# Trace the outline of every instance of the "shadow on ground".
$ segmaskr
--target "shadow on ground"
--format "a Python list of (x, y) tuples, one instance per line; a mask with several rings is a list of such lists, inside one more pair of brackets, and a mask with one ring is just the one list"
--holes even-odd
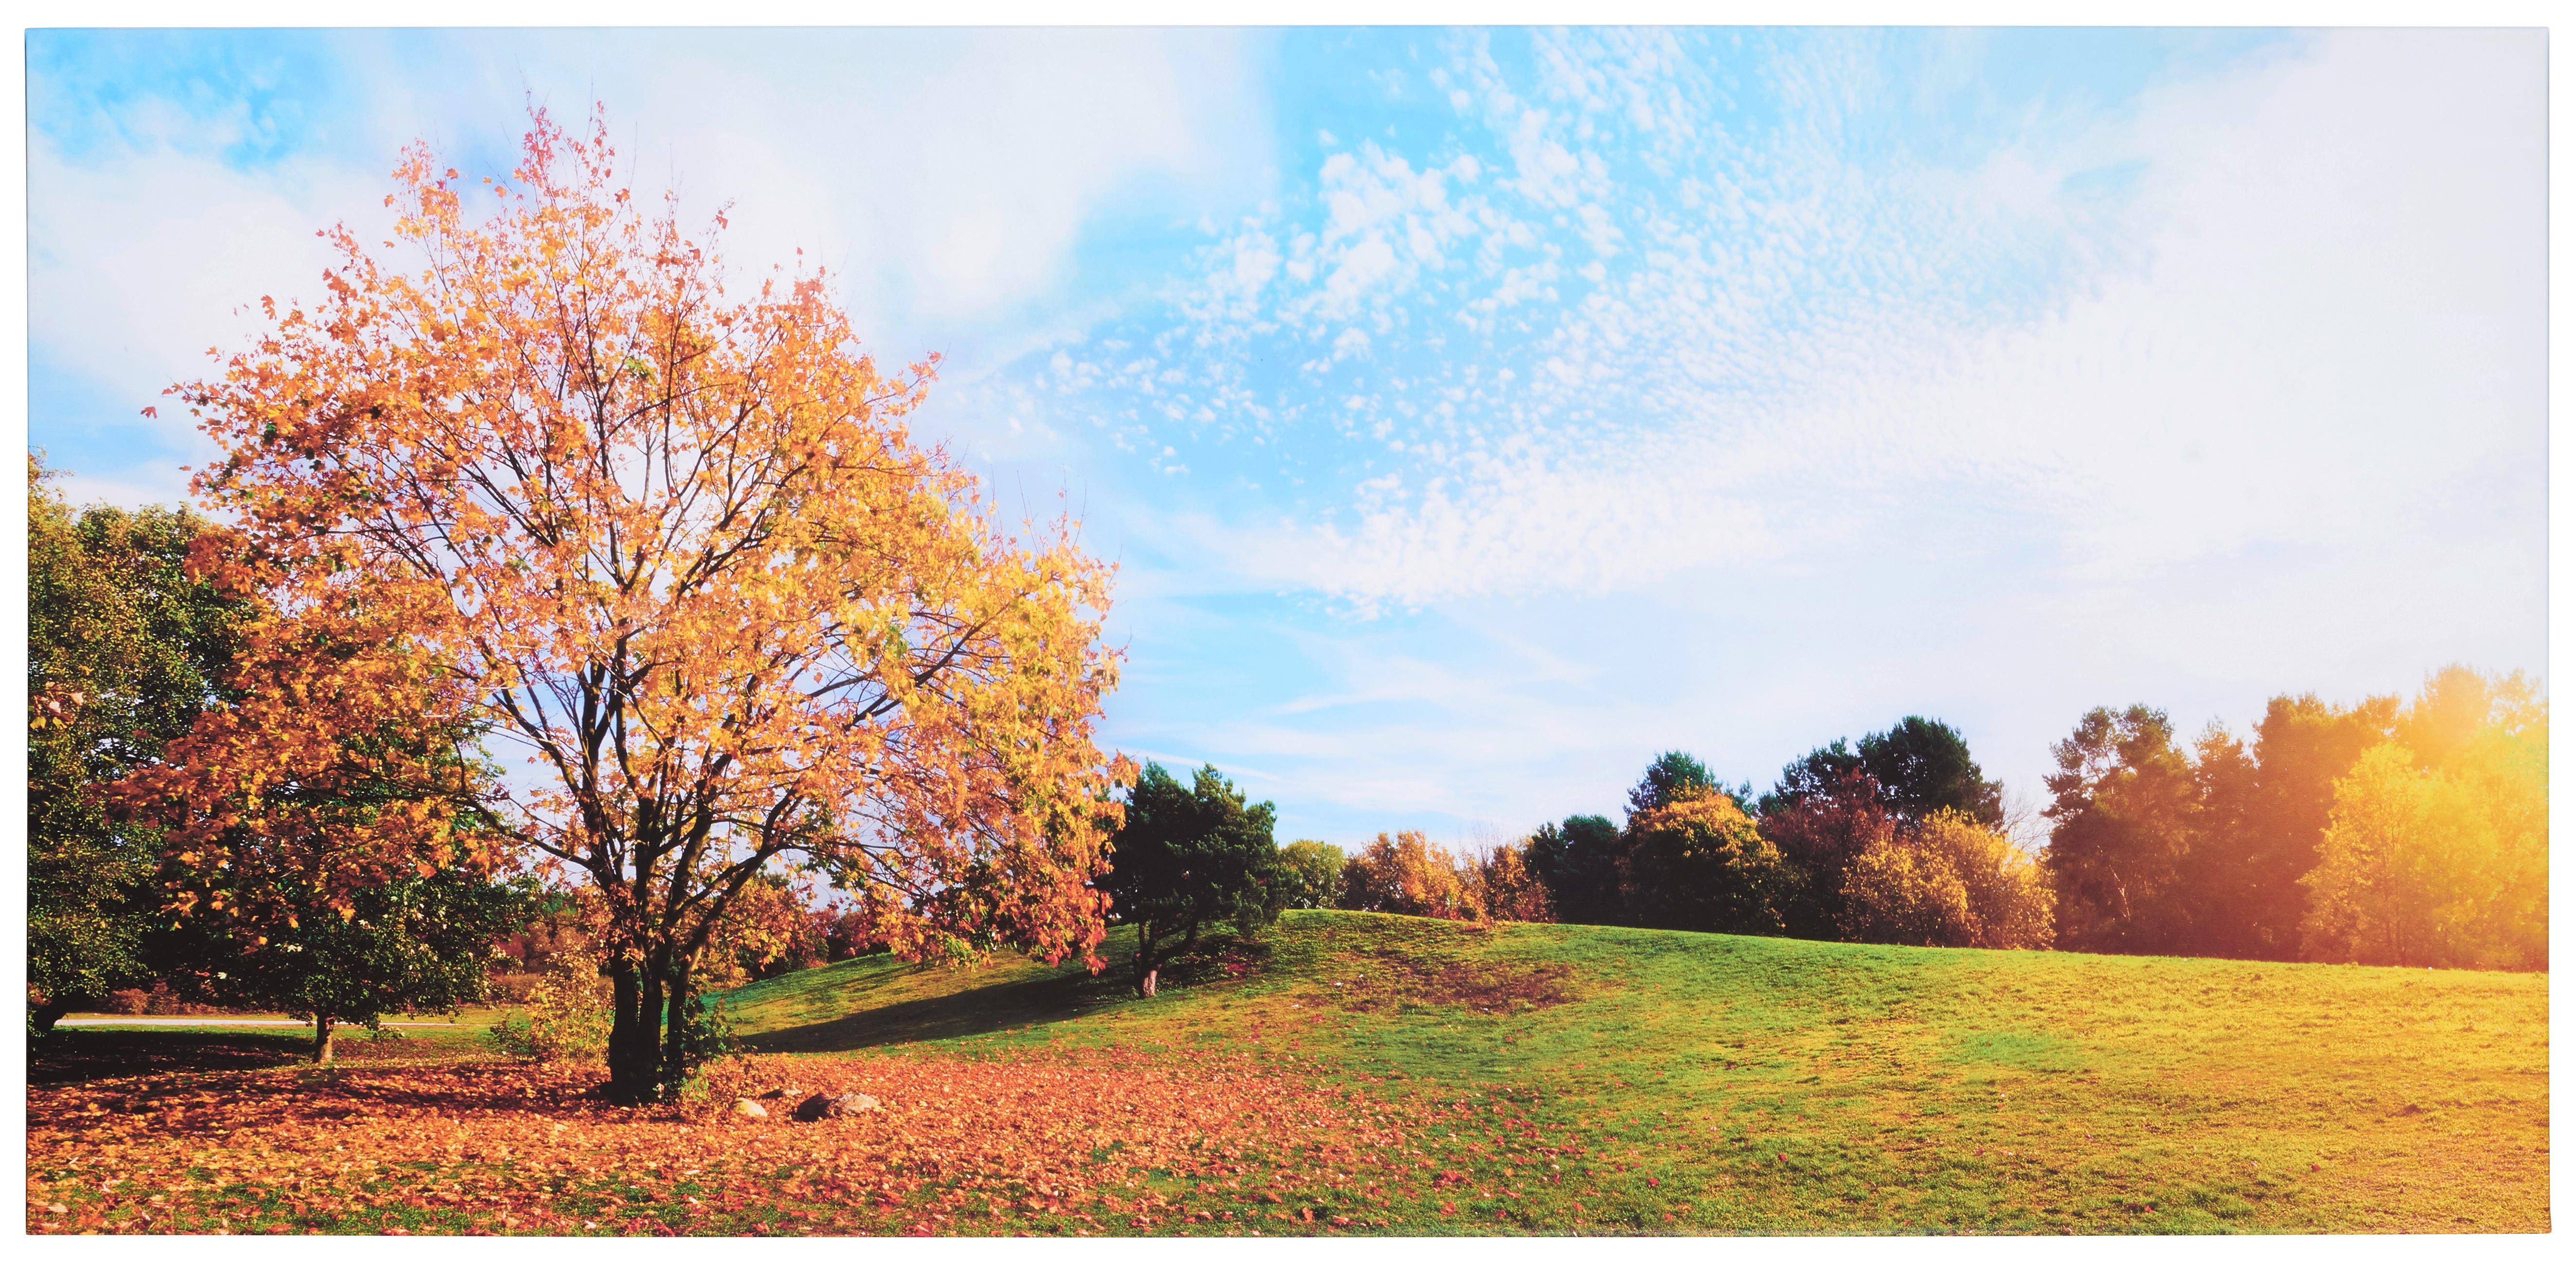
[[(74, 1083), (173, 1072), (255, 1069), (310, 1062), (311, 1036), (307, 1031), (118, 1030), (89, 1027), (61, 1027), (27, 1040), (29, 1085)], [(485, 1039), (448, 1033), (406, 1035), (397, 1030), (373, 1038), (361, 1027), (344, 1027), (335, 1043), (334, 1056), (340, 1062), (361, 1063), (480, 1060), (493, 1054)]]
[(180, 1071), (251, 1069), (289, 1064), (305, 1058), (310, 1041), (307, 1035), (224, 1032), (104, 1030), (60, 1027), (28, 1040), (28, 1081), (31, 1086), (71, 1083)]
[[(849, 962), (762, 984), (767, 992), (756, 1001), (792, 1012), (772, 1028), (741, 1037), (742, 1044), (751, 1051), (810, 1053), (849, 1051), (903, 1043), (968, 1038), (1057, 1023), (1132, 1001), (1133, 936), (1115, 932), (1099, 951), (1106, 967), (1096, 976), (1074, 966), (1051, 968), (1031, 962), (997, 968), (984, 983), (936, 964), (902, 965), (882, 957)], [(1259, 969), (1268, 954), (1266, 945), (1219, 936), (1163, 968), (1161, 987), (1167, 993), (1202, 984), (1242, 978)]]
[(757, 1052), (825, 1052), (855, 1050), (899, 1043), (972, 1037), (1024, 1026), (1053, 1024), (1117, 1000), (1124, 989), (1115, 978), (1091, 978), (1078, 973), (1005, 981), (939, 996), (896, 1002), (806, 1024), (745, 1036), (743, 1045)]

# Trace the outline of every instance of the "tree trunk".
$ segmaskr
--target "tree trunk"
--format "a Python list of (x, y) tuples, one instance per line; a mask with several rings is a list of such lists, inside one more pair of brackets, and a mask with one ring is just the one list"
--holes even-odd
[(330, 1014), (316, 1013), (313, 1046), (313, 1061), (317, 1064), (331, 1063), (334, 1058), (334, 1045), (335, 1025), (334, 1018)]
[(674, 1099), (687, 1074), (685, 1029), (692, 1000), (686, 970), (682, 969), (667, 987), (667, 1011), (663, 1031), (663, 1057), (661, 1071), (661, 1083), (667, 1096)]
[(620, 963), (612, 974), (614, 1005), (607, 1055), (610, 1078), (605, 1095), (611, 1102), (630, 1105), (652, 1102), (659, 1094), (663, 1016), (663, 985), (649, 970)]
[(1139, 997), (1149, 997), (1153, 992), (1147, 981), (1157, 969), (1157, 961), (1155, 957), (1153, 927), (1150, 921), (1138, 921), (1138, 945), (1132, 961), (1134, 977), (1134, 987)]

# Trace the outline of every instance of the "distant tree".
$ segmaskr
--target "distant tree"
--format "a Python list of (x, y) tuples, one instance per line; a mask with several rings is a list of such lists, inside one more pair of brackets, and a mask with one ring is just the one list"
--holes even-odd
[(2192, 926), (2185, 867), (2198, 825), (2199, 793), (2189, 758), (2174, 744), (2171, 722), (2163, 712), (2136, 704), (2121, 713), (2100, 707), (2086, 714), (2069, 738), (2052, 747), (2058, 770), (2046, 782), (2055, 800), (2045, 813), (2053, 824), (2045, 861), (2054, 883), (2058, 945), (2065, 949), (2115, 953), (2176, 953), (2190, 949)]
[(1759, 808), (1765, 818), (1782, 812), (1809, 797), (1826, 793), (1842, 794), (1847, 805), (1852, 775), (1865, 774), (1876, 787), (1880, 806), (1899, 823), (1911, 826), (1945, 809), (1959, 812), (1988, 828), (2002, 824), (2001, 784), (1985, 779), (1962, 736), (1945, 722), (1909, 715), (1886, 731), (1865, 735), (1855, 749), (1841, 737), (1786, 765), (1776, 786), (1761, 798)]
[(1721, 787), (1714, 776), (1700, 760), (1682, 751), (1669, 751), (1655, 758), (1628, 796), (1628, 811), (1632, 816), (1663, 807), (1685, 798), (1717, 790)]
[(1561, 825), (1541, 825), (1528, 840), (1523, 859), (1546, 888), (1554, 915), (1564, 923), (1610, 925), (1626, 923), (1619, 881), (1619, 865), (1625, 841), (1617, 825), (1599, 815), (1568, 816)]
[(1349, 860), (1343, 875), (1343, 908), (1350, 910), (1379, 912), (1466, 921), (1483, 920), (1486, 911), (1476, 898), (1477, 891), (1455, 856), (1417, 831), (1404, 830), (1391, 837), (1383, 833)]
[(375, 1029), (388, 1014), (430, 1011), (447, 1013), (490, 998), (489, 968), (499, 957), (496, 942), (526, 926), (540, 906), (532, 881), (492, 881), (458, 868), (356, 889), (347, 902), (345, 916), (319, 906), (250, 934), (238, 919), (208, 915), (181, 918), (165, 940), (174, 958), (191, 961), (180, 973), (183, 989), (218, 1003), (309, 1015), (316, 1021), (312, 1057), (317, 1064), (333, 1060), (335, 1030), (345, 1024)]
[(2393, 737), (2400, 700), (2393, 696), (2374, 697), (2351, 707), (2329, 705), (2309, 694), (2273, 696), (2249, 746), (2214, 729), (2199, 742), (2194, 766), (2203, 808), (2185, 877), (2197, 907), (2190, 950), (2196, 954), (2276, 960), (2301, 959), (2301, 926), (2309, 900), (2301, 879), (2315, 867), (2333, 798), (2333, 782), (2349, 774), (2363, 751)]
[(1555, 921), (1546, 886), (1530, 862), (1526, 843), (1500, 845), (1471, 865), (1474, 888), (1474, 900), (1491, 920), (1544, 923)]
[(1869, 776), (1861, 756), (1850, 749), (1847, 739), (1839, 738), (1784, 766), (1776, 786), (1759, 800), (1759, 813), (1766, 819), (1789, 810), (1810, 797), (1835, 795), (1847, 802), (1859, 779), (1865, 778), (1874, 802), (1884, 805), (1878, 780)]
[(2053, 943), (2053, 890), (2038, 863), (2000, 833), (1980, 825), (1964, 813), (1944, 810), (1910, 829), (1877, 840), (1852, 859), (1846, 876), (1841, 925), (1845, 940), (1910, 945), (2004, 949), (2045, 949)]
[(2508, 722), (2517, 711), (2532, 704), (2530, 686), (2519, 674), (2494, 680), (2467, 666), (2453, 663), (2432, 674), (2397, 721), (2394, 738), (2414, 755), (2418, 766), (2430, 770), (2447, 765), (2455, 753), (2473, 744), (2500, 722)]
[(2432, 678), (2398, 723), (2398, 730), (2423, 741), (2433, 754), (2392, 740), (2365, 751), (2349, 776), (2337, 781), (2318, 866), (2303, 880), (2313, 895), (2302, 933), (2307, 959), (2396, 965), (2536, 969), (2547, 968), (2547, 721), (2545, 704), (2518, 674), (2494, 681), (2454, 666)]
[(1892, 837), (1868, 846), (1849, 863), (1840, 900), (1838, 932), (1845, 941), (1917, 946), (1961, 946), (1975, 934), (1974, 921), (1964, 880), (1938, 853)]
[(1704, 787), (1663, 805), (1647, 808), (1630, 818), (1622, 879), (1624, 901), (1632, 923), (1647, 927), (1745, 934), (1779, 934), (1785, 929), (1781, 909), (1791, 893), (1796, 877), (1774, 845), (1763, 838), (1751, 817), (1727, 793)]
[(1908, 715), (1887, 731), (1863, 737), (1858, 750), (1863, 767), (1879, 784), (1890, 812), (1902, 822), (1920, 822), (1943, 810), (1957, 811), (1983, 827), (1993, 828), (2003, 821), (2000, 784), (1984, 778), (1963, 737), (1945, 722)]
[(1339, 906), (1342, 894), (1342, 873), (1348, 858), (1339, 847), (1312, 840), (1298, 840), (1281, 849), (1280, 863), (1284, 908), (1305, 909), (1327, 909)]
[(1287, 890), (1273, 833), (1274, 807), (1268, 802), (1247, 805), (1244, 794), (1212, 766), (1203, 767), (1186, 788), (1158, 764), (1148, 762), (1127, 794), (1125, 820), (1112, 840), (1111, 869), (1105, 882), (1113, 915), (1139, 929), (1133, 981), (1141, 995), (1149, 975), (1195, 947), (1203, 928), (1228, 921), (1240, 932), (1255, 933), (1275, 920)]
[(148, 946), (155, 926), (164, 923), (152, 878), (160, 849), (158, 832), (146, 822), (111, 820), (98, 791), (158, 757), (168, 742), (186, 733), (204, 707), (215, 703), (250, 608), (186, 574), (186, 555), (204, 523), (186, 509), (89, 507), (76, 513), (59, 497), (39, 456), (29, 455), (28, 604), (27, 960), (32, 1026), (43, 1030), (77, 1006), (98, 1004), (113, 990), (150, 985), (158, 973)]
[(760, 874), (736, 896), (737, 908), (719, 928), (692, 977), (703, 992), (725, 991), (752, 981), (782, 976), (831, 959), (831, 947), (826, 937), (835, 917), (822, 913), (813, 903), (812, 890), (781, 871)]
[(1759, 826), (1762, 834), (1778, 848), (1799, 879), (1782, 909), (1787, 933), (1796, 937), (1830, 940), (1843, 936), (1845, 880), (1854, 858), (1875, 846), (1883, 846), (1896, 839), (1897, 823), (1885, 805), (1877, 782), (1852, 759), (1848, 765), (1825, 763), (1812, 778), (1795, 778), (1802, 764), (1792, 764), (1781, 790), (1766, 796)]

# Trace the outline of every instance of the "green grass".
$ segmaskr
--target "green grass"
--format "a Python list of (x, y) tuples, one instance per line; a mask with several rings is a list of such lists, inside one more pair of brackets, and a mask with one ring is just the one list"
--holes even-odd
[[(1154, 1000), (1134, 999), (1123, 981), (1128, 938), (1113, 934), (1103, 977), (1010, 959), (967, 970), (866, 958), (756, 984), (729, 1000), (755, 1051), (974, 1054), (1028, 1044), (1138, 1047), (1181, 1055), (1213, 1044), (1257, 1050), (1282, 1065), (1390, 1096), (1486, 1091), (1495, 1111), (1594, 1153), (1572, 1169), (1528, 1169), (1513, 1208), (1525, 1230), (1573, 1220), (1572, 1197), (1588, 1198), (1583, 1217), (1648, 1232), (1917, 1232), (2548, 1231), (2547, 976), (2023, 952), (1911, 949), (1578, 926), (1474, 926), (1362, 913), (1296, 912), (1250, 948), (1181, 971)], [(1397, 1225), (1394, 1235), (1495, 1229), (1427, 1216)]]

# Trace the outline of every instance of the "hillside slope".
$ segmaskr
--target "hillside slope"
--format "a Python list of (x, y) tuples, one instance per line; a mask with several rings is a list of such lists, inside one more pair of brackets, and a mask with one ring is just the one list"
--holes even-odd
[[(1036, 1046), (1189, 1055), (1195, 1048), (1252, 1051), (1280, 1072), (1323, 1077), (1386, 1099), (1485, 1092), (1585, 1157), (1587, 1180), (1613, 1172), (1659, 1190), (1666, 1223), (1635, 1213), (1629, 1229), (1701, 1232), (2180, 1231), (2547, 1231), (2547, 976), (2020, 952), (1896, 948), (1580, 926), (1476, 926), (1364, 913), (1294, 912), (1260, 941), (1205, 961), (1146, 1001), (1124, 987), (1124, 935), (1112, 935), (1107, 975), (1001, 959), (974, 970), (859, 959), (743, 988), (730, 1003), (757, 1051), (983, 1057)], [(1531, 1164), (1528, 1181), (1492, 1189), (1524, 1224), (1548, 1225), (1571, 1169)]]

